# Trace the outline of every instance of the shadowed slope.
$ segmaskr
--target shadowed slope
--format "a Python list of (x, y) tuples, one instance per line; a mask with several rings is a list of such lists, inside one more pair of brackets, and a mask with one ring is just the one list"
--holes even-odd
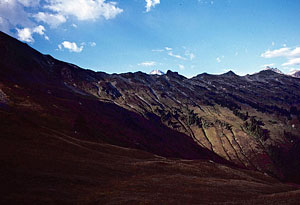
[(0, 172), (2, 203), (10, 203), (14, 202), (23, 203), (39, 202), (64, 203), (104, 203), (108, 204), (121, 203), (185, 203), (218, 203), (230, 202), (239, 204), (258, 201), (262, 204), (269, 203), (263, 199), (273, 200), (277, 202), (295, 202), (300, 193), (294, 191), (297, 187), (282, 184), (272, 178), (256, 172), (236, 169), (206, 161), (192, 160), (173, 160), (159, 157), (147, 152), (79, 139), (75, 136), (67, 135), (58, 131), (26, 123), (20, 118), (7, 113), (1, 112), (1, 121), (5, 119), (11, 126), (2, 125), (0, 134), (1, 166)]

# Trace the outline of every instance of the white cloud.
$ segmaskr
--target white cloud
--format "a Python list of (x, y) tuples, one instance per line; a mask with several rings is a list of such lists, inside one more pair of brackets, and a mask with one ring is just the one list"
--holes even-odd
[(33, 29), (33, 33), (37, 33), (41, 35), (45, 35), (44, 34), (45, 29), (44, 26), (40, 25), (38, 26)]
[(35, 33), (36, 33), (43, 36), (44, 35), (45, 35), (45, 39), (48, 40), (49, 40), (48, 36), (46, 36), (44, 32), (45, 32), (45, 28), (41, 25), (34, 27), (33, 29), (29, 28), (18, 29), (17, 27), (17, 36), (19, 40), (26, 42), (34, 42), (33, 36), (31, 36)]
[(149, 12), (150, 11), (152, 7), (154, 7), (158, 4), (160, 4), (160, 0), (145, 0), (146, 4), (146, 12)]
[(96, 46), (96, 42), (89, 42), (89, 44), (91, 47), (95, 47)]
[(71, 0), (47, 0), (49, 4), (44, 7), (58, 14), (65, 16), (65, 17), (70, 16), (74, 16), (79, 20), (95, 20), (101, 17), (105, 18), (106, 20), (114, 18), (119, 14), (123, 12), (123, 10), (117, 7), (115, 2), (106, 2), (106, 0), (75, 0), (77, 1)]
[(50, 27), (54, 28), (61, 24), (66, 22), (66, 17), (60, 14), (54, 14), (42, 12), (40, 12), (32, 16), (37, 20), (37, 21), (46, 23), (46, 24), (50, 25)]
[(163, 52), (172, 57), (183, 60), (193, 60), (196, 56), (196, 55), (188, 50), (186, 50), (188, 49), (184, 46), (181, 47), (185, 50), (184, 55), (176, 54), (173, 53), (173, 48), (169, 47), (165, 47), (162, 49), (153, 49), (152, 52)]
[(290, 52), (290, 48), (283, 47), (285, 48), (281, 48), (276, 50), (269, 50), (261, 54), (261, 57), (268, 58), (283, 57), (284, 57), (288, 56)]
[(179, 55), (173, 54), (173, 53), (171, 50), (168, 54), (169, 56), (177, 58), (183, 60), (187, 60), (187, 59)]
[(182, 64), (178, 65), (178, 66), (180, 70), (184, 70), (185, 69), (184, 65), (180, 65)]
[(296, 47), (295, 49), (291, 50), (290, 55), (288, 56), (293, 57), (300, 57), (300, 47)]
[(272, 46), (276, 45), (275, 44), (274, 40), (272, 43)]
[[(32, 37), (33, 30), (37, 25), (40, 22), (47, 24), (52, 28), (54, 28), (65, 22), (73, 17), (77, 18), (79, 20), (96, 20), (100, 18), (106, 19), (106, 20), (114, 18), (124, 11), (118, 7), (116, 2), (108, 2), (104, 0), (46, 0), (42, 1), (38, 0), (0, 0), (0, 30), (12, 35), (14, 35), (10, 30), (17, 30), (16, 35), (19, 39), (23, 39), (23, 41), (30, 42), (35, 41)], [(49, 39), (49, 37), (45, 35), (45, 39)]]
[(284, 57), (299, 57), (300, 55), (300, 47), (297, 47), (293, 49), (285, 47), (275, 50), (269, 50), (261, 54), (261, 57), (267, 58)]
[(83, 45), (79, 47), (77, 46), (78, 45), (74, 42), (65, 41), (63, 42), (62, 43), (58, 45), (59, 50), (62, 50), (63, 48), (63, 47), (67, 49), (71, 52), (76, 52), (78, 53), (82, 51), (83, 49)]
[(261, 57), (268, 58), (282, 57), (287, 58), (288, 61), (282, 64), (282, 66), (291, 66), (300, 65), (300, 47), (296, 47), (292, 49), (293, 48), (284, 47), (276, 50), (269, 50), (261, 54)]
[(156, 62), (152, 61), (148, 61), (144, 62), (137, 64), (140, 66), (151, 67), (156, 65)]
[[(30, 28), (35, 26), (35, 23), (30, 20), (30, 16), (24, 9), (25, 0), (22, 4), (16, 0), (0, 0), (0, 19), (1, 17), (0, 26), (0, 30), (5, 32), (7, 33), (11, 33), (10, 31), (11, 29), (15, 29), (18, 25), (19, 27), (26, 28), (24, 27)], [(29, 3), (26, 5), (30, 5)]]
[(281, 65), (283, 66), (291, 66), (300, 65), (300, 58), (292, 58), (294, 59), (290, 59), (285, 63)]
[(32, 36), (32, 32), (30, 28), (26, 28), (22, 29), (17, 29), (17, 31), (18, 39), (25, 42), (34, 42), (34, 40)]

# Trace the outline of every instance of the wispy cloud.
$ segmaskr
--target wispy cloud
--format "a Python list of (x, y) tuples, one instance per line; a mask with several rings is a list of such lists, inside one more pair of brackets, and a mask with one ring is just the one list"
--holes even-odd
[(191, 60), (193, 60), (195, 58), (195, 54), (191, 52), (188, 50), (185, 51), (185, 56), (186, 56)]
[(282, 64), (282, 66), (293, 66), (300, 65), (300, 58), (292, 58), (294, 59), (289, 59), (287, 62)]
[(146, 12), (149, 12), (153, 6), (153, 8), (158, 4), (160, 4), (160, 0), (145, 0), (146, 4)]
[(261, 57), (267, 58), (271, 58), (282, 57), (287, 59), (287, 62), (283, 63), (282, 66), (289, 66), (300, 65), (300, 47), (291, 48), (285, 47), (282, 48), (274, 50), (268, 50), (265, 52), (261, 54)]
[(63, 50), (63, 48), (67, 49), (71, 52), (75, 52), (78, 53), (82, 52), (83, 48), (83, 46), (82, 44), (79, 48), (75, 42), (64, 41), (63, 43), (62, 41), (62, 43), (58, 45), (59, 50)]
[(282, 48), (274, 50), (270, 51), (272, 50), (269, 50), (261, 54), (261, 57), (268, 58), (283, 57), (287, 57), (290, 53), (290, 48), (289, 48), (283, 47), (285, 48)]
[(222, 59), (224, 59), (224, 56), (220, 56), (222, 57), (217, 57), (216, 60), (219, 64), (220, 63), (222, 62)]
[(184, 70), (185, 68), (185, 66), (180, 64), (178, 66), (180, 70)]
[(261, 57), (267, 58), (284, 57), (299, 57), (300, 55), (300, 47), (297, 47), (293, 49), (291, 48), (284, 47), (276, 50), (269, 50), (261, 54)]
[(89, 44), (91, 47), (95, 47), (96, 46), (96, 42), (89, 42)]
[(174, 54), (171, 50), (169, 53), (168, 51), (168, 55), (172, 57), (174, 57), (178, 59), (184, 60), (188, 60), (184, 57), (183, 57), (180, 55)]
[(170, 47), (167, 47), (167, 46), (162, 49), (152, 49), (152, 52), (161, 52), (165, 53), (170, 56), (181, 60), (192, 60), (197, 56), (189, 50), (184, 46), (182, 46), (183, 52), (181, 49), (181, 52), (176, 49), (175, 50), (180, 53), (183, 53), (184, 51), (184, 54), (177, 54), (179, 53), (175, 54), (174, 51), (174, 49)]
[(147, 61), (137, 64), (140, 66), (148, 67), (152, 67), (156, 65), (157, 63), (153, 61)]

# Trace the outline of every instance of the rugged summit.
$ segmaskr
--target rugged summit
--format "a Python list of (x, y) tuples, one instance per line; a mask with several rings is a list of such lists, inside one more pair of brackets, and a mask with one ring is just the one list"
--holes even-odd
[(153, 70), (148, 74), (155, 75), (164, 75), (165, 73), (160, 70), (156, 69), (157, 70)]
[[(123, 190), (139, 190), (144, 186), (148, 202), (156, 200), (161, 197), (150, 198), (152, 191), (172, 186), (170, 193), (176, 193), (176, 201), (184, 202), (188, 196), (191, 203), (207, 203), (214, 192), (220, 193), (219, 202), (237, 201), (249, 199), (253, 202), (263, 203), (265, 198), (256, 198), (261, 193), (268, 194), (282, 192), (287, 192), (287, 196), (299, 196), (299, 192), (288, 193), (297, 187), (281, 184), (270, 176), (275, 177), (283, 181), (300, 182), (300, 138), (300, 79), (265, 70), (252, 75), (239, 76), (231, 71), (221, 75), (201, 74), (189, 79), (175, 72), (169, 71), (164, 75), (150, 75), (140, 72), (109, 75), (105, 73), (82, 69), (75, 65), (57, 60), (48, 55), (43, 55), (37, 51), (1, 32), (0, 35), (0, 118), (2, 161), (4, 165), (1, 176), (7, 184), (7, 200), (16, 197), (25, 198), (24, 190), (33, 183), (37, 190), (27, 193), (44, 200), (54, 195), (42, 197), (37, 189), (53, 190), (53, 180), (57, 183), (58, 190), (65, 190), (65, 184), (73, 184), (70, 196), (63, 191), (62, 197), (69, 199), (78, 194), (91, 202), (95, 202), (97, 197), (106, 201), (113, 194), (116, 203), (127, 202), (132, 195)], [(203, 190), (207, 195), (203, 198), (192, 201), (194, 190), (208, 185), (215, 191)], [(186, 192), (192, 195), (184, 196), (175, 188), (187, 183), (191, 185)], [(232, 187), (225, 197), (215, 187), (228, 186)], [(161, 202), (169, 202), (175, 196), (166, 195)], [(132, 202), (137, 202), (140, 196), (135, 195)], [(211, 177), (215, 180), (200, 184)], [(20, 187), (14, 196), (10, 191), (14, 191)], [(231, 184), (232, 180), (242, 185)], [(220, 184), (215, 182), (221, 180), (226, 180)], [(191, 181), (190, 176), (194, 176), (195, 181)], [(239, 195), (240, 189), (245, 192)], [(17, 175), (17, 181), (12, 180)]]
[(266, 67), (264, 70), (269, 70), (275, 72), (279, 74), (283, 74), (283, 72), (277, 68), (274, 68), (267, 66)]

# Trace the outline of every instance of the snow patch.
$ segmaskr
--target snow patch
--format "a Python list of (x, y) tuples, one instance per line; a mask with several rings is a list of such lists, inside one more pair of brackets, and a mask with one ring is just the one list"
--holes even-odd
[(157, 70), (153, 70), (149, 73), (152, 75), (164, 75), (165, 73), (161, 71), (156, 69)]

